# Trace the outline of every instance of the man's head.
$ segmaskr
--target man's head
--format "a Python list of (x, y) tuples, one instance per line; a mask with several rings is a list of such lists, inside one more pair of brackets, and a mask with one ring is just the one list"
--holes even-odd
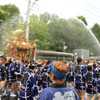
[(0, 58), (0, 65), (2, 65), (4, 61), (2, 61), (4, 60)]
[(93, 67), (94, 68), (96, 68), (96, 64), (94, 62)]
[(45, 60), (46, 64), (50, 64), (52, 62), (49, 60)]
[(83, 63), (81, 58), (79, 56), (77, 59), (78, 64), (82, 64)]
[(0, 65), (1, 65), (5, 62), (6, 58), (5, 56), (0, 56)]
[(8, 64), (12, 63), (12, 59), (13, 60), (10, 56), (9, 58), (7, 58), (6, 64)]
[(26, 67), (27, 66), (28, 66), (29, 63), (27, 59), (25, 62)]
[(20, 61), (19, 59), (19, 64), (22, 65), (24, 64), (24, 60), (22, 58)]
[(30, 60), (30, 65), (32, 65), (33, 64), (33, 60)]
[(90, 65), (87, 66), (88, 71), (91, 71), (92, 70), (92, 66)]
[(55, 63), (51, 63), (49, 66), (48, 70), (48, 74), (50, 74), (50, 78), (52, 81), (57, 83), (58, 84), (63, 84), (65, 80), (66, 73), (68, 72), (69, 68), (69, 66), (68, 66), (62, 62), (60, 61), (56, 61)]
[(36, 66), (37, 65), (31, 64), (33, 65), (29, 65), (29, 70), (30, 68), (33, 72), (35, 70)]

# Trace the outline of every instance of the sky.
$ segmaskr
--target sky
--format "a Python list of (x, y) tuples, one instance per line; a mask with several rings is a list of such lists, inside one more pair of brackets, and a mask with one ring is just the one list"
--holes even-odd
[[(31, 10), (31, 14), (33, 13), (37, 15), (42, 14), (47, 11), (47, 12), (51, 14), (55, 14), (59, 16), (60, 18), (64, 18), (68, 19), (68, 18), (77, 16), (82, 15), (85, 17), (86, 17), (87, 23), (88, 23), (88, 27), (91, 27), (96, 23), (100, 24), (100, 0), (38, 0), (40, 1), (31, 0), (31, 7), (32, 5), (35, 1), (35, 5), (34, 4)], [(9, 3), (14, 4), (20, 9), (21, 15), (25, 18), (27, 17), (28, 1), (29, 0), (0, 0), (0, 5), (11, 4)]]

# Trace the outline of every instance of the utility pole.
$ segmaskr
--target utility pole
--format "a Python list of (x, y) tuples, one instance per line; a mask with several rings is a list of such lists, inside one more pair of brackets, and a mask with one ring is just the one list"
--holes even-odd
[(26, 38), (28, 41), (29, 37), (29, 29), (30, 17), (30, 10), (31, 0), (28, 0), (28, 7), (27, 16), (26, 29)]
[[(26, 39), (28, 40), (29, 39), (29, 24), (30, 24), (30, 12), (31, 12), (32, 8), (36, 1), (39, 1), (39, 0), (35, 0), (34, 3), (32, 4), (32, 6), (31, 6), (31, 0), (28, 0), (27, 22), (26, 22)], [(31, 7), (30, 6), (31, 6)]]

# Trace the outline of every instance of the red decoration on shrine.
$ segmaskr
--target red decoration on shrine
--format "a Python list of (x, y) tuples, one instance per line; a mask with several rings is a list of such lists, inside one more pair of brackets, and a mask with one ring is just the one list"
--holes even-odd
[[(10, 56), (16, 59), (16, 60), (25, 59), (23, 60), (28, 60), (29, 62), (31, 54), (32, 56), (32, 61), (34, 59), (35, 55), (36, 45), (36, 41), (38, 41), (38, 39), (35, 40), (33, 45), (32, 47), (31, 43), (30, 43), (26, 40), (27, 39), (23, 37), (25, 33), (25, 31), (23, 31), (20, 29), (21, 30), (12, 31), (14, 35), (22, 36), (20, 37), (22, 38), (17, 38), (14, 36), (11, 37), (15, 40), (10, 43), (11, 42), (7, 39), (8, 44), (7, 45), (7, 57), (11, 57)], [(32, 53), (31, 51), (32, 49)]]
[(13, 31), (13, 34), (21, 36), (21, 38), (16, 38), (15, 36), (11, 36), (14, 38), (14, 42), (13, 40), (10, 44), (7, 44), (7, 57), (11, 56), (12, 57), (16, 59), (17, 60), (23, 59), (26, 60), (30, 60), (30, 56), (31, 54), (30, 50), (32, 49), (32, 45), (26, 40), (27, 39), (22, 36), (26, 33), (21, 30), (15, 30), (17, 31)]

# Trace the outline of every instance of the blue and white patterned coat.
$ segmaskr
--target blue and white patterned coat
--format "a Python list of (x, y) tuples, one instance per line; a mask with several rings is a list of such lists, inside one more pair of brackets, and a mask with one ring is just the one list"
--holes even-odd
[[(87, 77), (86, 79), (87, 75), (87, 71), (85, 66), (80, 64), (76, 65), (75, 65), (74, 69), (74, 73), (73, 77), (74, 75), (73, 80), (75, 79), (75, 88), (78, 90), (85, 90), (86, 89), (85, 84), (86, 81), (87, 83)], [(78, 66), (78, 67), (77, 68), (77, 66)]]
[(24, 73), (23, 77), (21, 81), (21, 88), (20, 86), (21, 89), (19, 94), (20, 100), (33, 100), (33, 97), (37, 95), (38, 95), (38, 91), (36, 83), (36, 77), (35, 73), (33, 73), (30, 69), (29, 73), (28, 71)]

